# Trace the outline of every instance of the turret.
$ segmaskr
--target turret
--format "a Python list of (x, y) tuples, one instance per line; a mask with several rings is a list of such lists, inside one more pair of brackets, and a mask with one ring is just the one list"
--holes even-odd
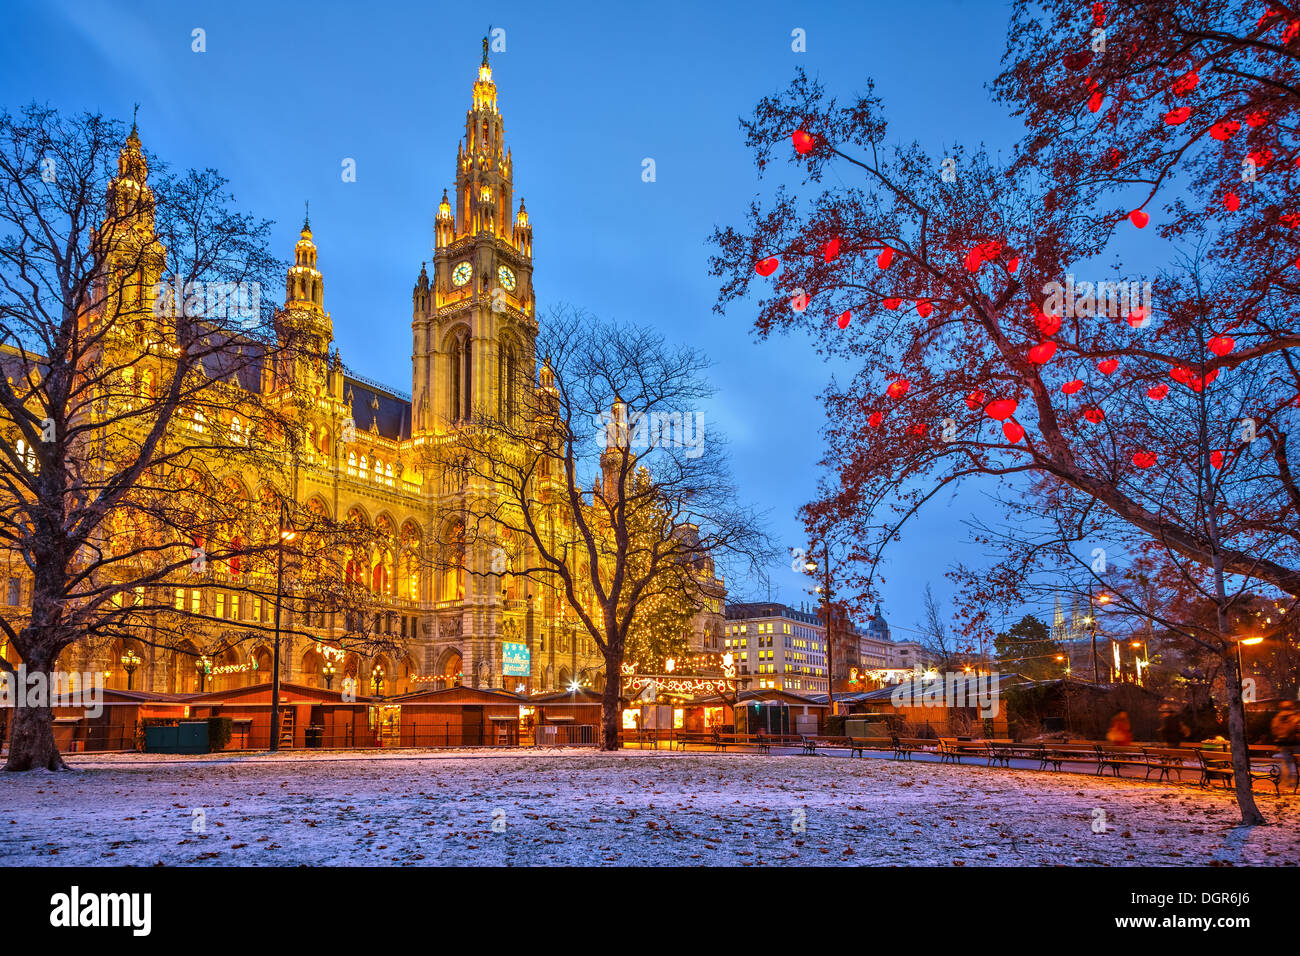
[(521, 254), (530, 259), (532, 255), (532, 230), (526, 210), (523, 198), (521, 197), (519, 209), (515, 219), (514, 228), (512, 234), (512, 241)]

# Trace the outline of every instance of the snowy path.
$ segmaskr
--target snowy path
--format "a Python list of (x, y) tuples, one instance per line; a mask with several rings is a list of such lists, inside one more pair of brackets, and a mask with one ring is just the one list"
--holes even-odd
[[(1274, 825), (1247, 831), (1234, 827), (1237, 813), (1228, 794), (1082, 775), (823, 757), (635, 751), (611, 754), (569, 750), (556, 752), (462, 751), (217, 756), (206, 758), (117, 755), (73, 757), (73, 773), (0, 774), (0, 864), (105, 865), (203, 864), (242, 865), (816, 864), (1052, 865), (1057, 864), (1293, 864), (1300, 859), (1300, 799), (1258, 794), (1259, 806)], [(1092, 832), (1104, 811), (1107, 831)]]

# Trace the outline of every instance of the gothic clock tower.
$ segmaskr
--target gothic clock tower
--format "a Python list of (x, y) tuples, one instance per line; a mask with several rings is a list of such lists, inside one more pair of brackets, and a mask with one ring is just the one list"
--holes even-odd
[(532, 229), (522, 200), (514, 207), (511, 153), (506, 147), (485, 38), (482, 59), (456, 160), (454, 204), (445, 190), (436, 215), (433, 268), (422, 267), (413, 292), (413, 436), (438, 434), (480, 415), (501, 416), (518, 413), (524, 389), (531, 385), (536, 319), (532, 279)]

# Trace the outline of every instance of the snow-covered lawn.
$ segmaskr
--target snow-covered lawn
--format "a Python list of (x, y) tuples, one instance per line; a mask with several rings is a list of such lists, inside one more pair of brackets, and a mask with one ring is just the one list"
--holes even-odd
[[(818, 864), (1052, 865), (1057, 864), (1293, 864), (1300, 859), (1300, 798), (1256, 794), (1272, 826), (1243, 830), (1230, 796), (1194, 788), (1070, 774), (838, 757), (564, 750), (551, 752), (465, 751), (262, 755), (191, 758), (126, 755), (72, 757), (73, 773), (0, 774), (0, 864), (120, 865), (189, 864), (245, 865)], [(1107, 832), (1093, 832), (1103, 812)]]

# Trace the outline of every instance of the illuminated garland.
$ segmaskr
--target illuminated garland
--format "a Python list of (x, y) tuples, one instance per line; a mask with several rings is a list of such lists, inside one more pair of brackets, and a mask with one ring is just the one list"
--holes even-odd
[(627, 683), (628, 691), (634, 694), (648, 687), (653, 687), (657, 693), (667, 692), (695, 695), (732, 693), (736, 690), (736, 681), (722, 678), (684, 677), (675, 677), (652, 675), (640, 675), (631, 678)]

